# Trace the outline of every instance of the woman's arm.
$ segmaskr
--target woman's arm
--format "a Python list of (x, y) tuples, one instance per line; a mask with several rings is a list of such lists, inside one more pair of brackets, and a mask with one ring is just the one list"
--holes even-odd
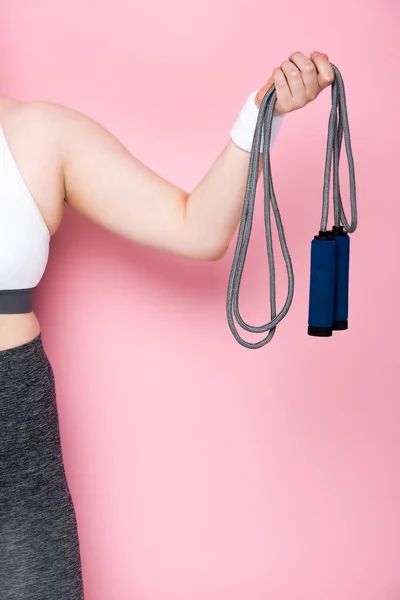
[[(134, 157), (118, 140), (102, 127), (87, 117), (68, 109), (64, 109), (60, 121), (63, 155), (66, 201), (80, 212), (104, 227), (132, 241), (174, 254), (197, 260), (215, 260), (223, 256), (237, 227), (242, 209), (250, 155), (229, 142), (202, 180), (190, 194), (162, 178)], [(258, 104), (269, 87), (275, 82), (277, 94), (276, 114), (282, 114), (298, 109), (317, 97), (320, 92), (332, 82), (333, 71), (326, 55), (321, 54), (308, 58), (300, 53), (295, 53), (274, 72), (272, 77), (256, 96)]]

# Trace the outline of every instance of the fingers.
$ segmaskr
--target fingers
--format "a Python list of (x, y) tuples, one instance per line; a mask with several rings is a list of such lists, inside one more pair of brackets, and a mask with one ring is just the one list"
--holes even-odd
[(326, 54), (315, 51), (308, 57), (300, 52), (295, 52), (290, 56), (288, 60), (284, 61), (279, 68), (274, 69), (272, 76), (263, 87), (258, 91), (256, 98), (256, 105), (260, 107), (263, 97), (273, 83), (276, 88), (276, 96), (275, 115), (284, 114), (301, 108), (318, 97), (322, 90), (332, 84), (335, 76), (333, 68)]
[(331, 85), (334, 80), (335, 76), (333, 69), (326, 54), (315, 51), (311, 53), (310, 58), (314, 64), (316, 68), (318, 81), (321, 90)]
[(301, 102), (304, 96), (305, 100), (305, 87), (299, 70), (296, 65), (289, 60), (287, 60), (282, 63), (281, 68), (286, 78), (288, 85), (289, 89), (293, 99), (297, 102)]
[(313, 61), (302, 53), (300, 52), (295, 52), (288, 58), (297, 68), (301, 76), (304, 86), (304, 90), (301, 90), (305, 97), (306, 102), (314, 100), (317, 97), (321, 90), (318, 79), (318, 75), (316, 67)]

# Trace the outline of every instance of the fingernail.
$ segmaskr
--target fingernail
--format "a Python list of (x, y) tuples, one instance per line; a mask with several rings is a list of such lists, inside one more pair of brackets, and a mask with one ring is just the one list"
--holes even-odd
[(316, 56), (320, 54), (318, 51), (313, 51), (311, 55), (314, 56)]

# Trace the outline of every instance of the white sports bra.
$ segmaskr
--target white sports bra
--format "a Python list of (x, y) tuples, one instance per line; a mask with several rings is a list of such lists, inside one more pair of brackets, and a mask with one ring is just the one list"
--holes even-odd
[(18, 314), (32, 312), (32, 292), (42, 278), (48, 261), (50, 233), (37, 205), (19, 171), (9, 147), (1, 125), (0, 126), (0, 314)]

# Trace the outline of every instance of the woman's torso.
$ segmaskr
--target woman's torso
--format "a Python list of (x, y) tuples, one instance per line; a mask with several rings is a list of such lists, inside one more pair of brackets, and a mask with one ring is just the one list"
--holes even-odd
[[(46, 107), (39, 103), (23, 103), (0, 98), (0, 143), (4, 157), (3, 166), (13, 174), (12, 178), (7, 170), (0, 179), (0, 197), (4, 201), (3, 211), (0, 207), (0, 219), (6, 215), (8, 220), (7, 227), (14, 226), (13, 219), (24, 218), (25, 227), (32, 223), (32, 231), (24, 232), (30, 234), (30, 249), (38, 253), (38, 261), (44, 263), (44, 247), (48, 242), (49, 236), (55, 233), (62, 219), (64, 198), (64, 183), (62, 171), (62, 159), (59, 142), (46, 112)], [(40, 330), (40, 326), (34, 312), (23, 314), (0, 314), (0, 351), (24, 344), (37, 336)], [(10, 252), (9, 257), (3, 255), (0, 259), (6, 267), (13, 268), (13, 260)], [(23, 231), (15, 223), (15, 235), (24, 235)], [(0, 236), (3, 227), (3, 236), (6, 224), (0, 222)], [(14, 207), (10, 202), (18, 202), (17, 211)], [(34, 214), (33, 206), (40, 211)], [(3, 243), (3, 252), (6, 247)]]

